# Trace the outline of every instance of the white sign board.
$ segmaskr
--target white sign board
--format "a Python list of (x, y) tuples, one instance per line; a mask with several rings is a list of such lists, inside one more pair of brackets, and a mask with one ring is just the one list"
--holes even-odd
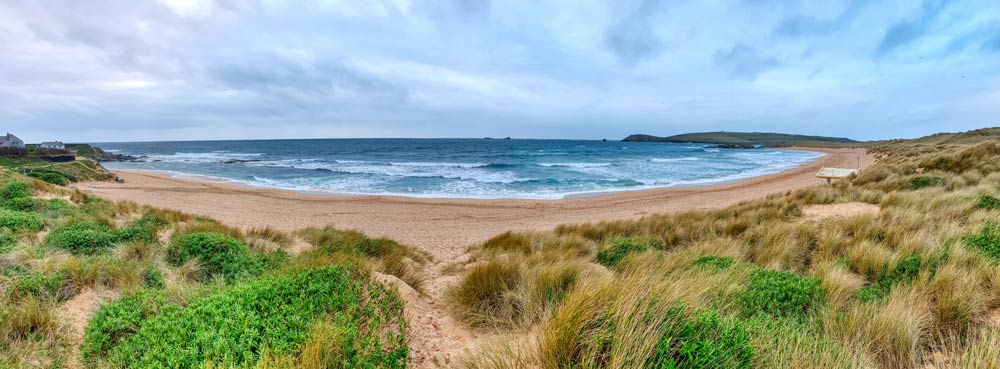
[(850, 168), (842, 168), (824, 167), (815, 175), (820, 178), (845, 178), (849, 176), (858, 172), (858, 169)]

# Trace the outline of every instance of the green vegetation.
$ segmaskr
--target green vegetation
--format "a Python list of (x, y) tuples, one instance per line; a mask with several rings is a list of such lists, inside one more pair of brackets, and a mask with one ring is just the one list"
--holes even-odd
[(193, 259), (197, 259), (201, 268), (200, 279), (205, 279), (215, 275), (220, 275), (232, 280), (242, 275), (249, 275), (255, 273), (251, 251), (248, 246), (238, 239), (224, 234), (210, 232), (189, 233), (175, 239), (167, 250), (168, 254), (167, 260), (176, 266), (180, 265)]
[(596, 261), (600, 264), (611, 267), (617, 266), (628, 254), (645, 251), (649, 249), (663, 249), (663, 243), (658, 240), (641, 237), (627, 237), (623, 238), (614, 238), (606, 242), (606, 245), (596, 254)]
[(762, 269), (754, 271), (748, 280), (746, 290), (739, 295), (739, 302), (744, 315), (751, 316), (758, 314), (767, 314), (779, 316), (800, 316), (807, 315), (814, 311), (823, 295), (823, 291), (820, 280), (800, 277), (788, 272)]
[[(196, 301), (184, 308), (168, 309), (141, 319), (143, 309), (137, 301), (119, 305), (89, 327), (86, 344), (88, 357), (100, 357), (104, 351), (110, 364), (125, 368), (158, 368), (165, 365), (178, 368), (197, 368), (210, 361), (226, 367), (254, 368), (262, 354), (277, 356), (294, 355), (303, 348), (313, 323), (327, 319), (334, 323), (333, 331), (323, 333), (335, 335), (337, 345), (324, 348), (335, 353), (340, 364), (346, 367), (404, 368), (408, 352), (404, 334), (406, 325), (402, 317), (402, 304), (394, 292), (366, 281), (364, 276), (343, 267), (331, 267), (304, 271), (293, 275), (263, 278)], [(227, 335), (222, 332), (244, 332), (238, 335)], [(101, 346), (108, 342), (114, 342), (110, 348)]]
[(805, 144), (843, 144), (856, 146), (861, 144), (846, 138), (842, 138), (774, 133), (746, 132), (704, 132), (683, 134), (666, 137), (661, 137), (637, 134), (629, 136), (622, 141), (631, 142), (647, 142), (702, 143), (724, 145), (731, 145), (739, 147), (752, 147), (756, 145), (769, 147), (790, 146)]
[(45, 244), (49, 246), (65, 250), (74, 254), (87, 255), (97, 254), (111, 248), (116, 241), (116, 237), (111, 226), (105, 224), (88, 221), (74, 221), (63, 225), (55, 229), (45, 237)]
[(993, 196), (988, 195), (980, 196), (977, 207), (981, 209), (994, 210), (1000, 210), (1000, 199)]
[(1000, 223), (989, 223), (983, 227), (981, 231), (977, 234), (965, 237), (965, 243), (985, 255), (994, 259), (1000, 260)]
[(710, 256), (703, 256), (694, 261), (695, 266), (718, 269), (725, 269), (730, 267), (734, 263), (733, 259), (728, 257)]
[[(414, 283), (421, 282), (426, 255), (387, 239), (371, 239), (359, 233), (328, 228), (303, 230), (292, 234), (267, 228), (241, 231), (210, 220), (124, 202), (110, 202), (62, 189), (23, 175), (30, 165), (47, 165), (6, 158), (5, 165), (21, 165), (0, 173), (0, 368), (43, 367), (194, 367), (313, 368), (330, 367), (405, 368), (408, 355), (406, 328), (401, 302), (396, 293), (377, 283), (367, 274), (372, 270), (394, 275)], [(73, 348), (80, 340), (68, 326), (66, 309), (98, 310), (88, 321), (78, 355)], [(315, 247), (296, 256), (285, 251), (297, 237)]]
[[(565, 225), (548, 232), (506, 233), (470, 250), (470, 260), (454, 269), (463, 270), (447, 301), (454, 315), (471, 326), (505, 338), (484, 344), (458, 361), (461, 368), (586, 368), (597, 369), (707, 367), (790, 368), (917, 368), (926, 367), (975, 368), (996, 366), (1000, 350), (1000, 333), (991, 322), (1000, 309), (1000, 219), (994, 211), (998, 202), (992, 195), (1000, 185), (1000, 128), (916, 140), (869, 143), (879, 161), (854, 178), (772, 196), (716, 210), (649, 216), (637, 220)], [(524, 297), (532, 276), (558, 270), (572, 264), (578, 272), (561, 297), (524, 319), (511, 318), (510, 312), (535, 300)], [(836, 203), (863, 203), (879, 205), (878, 215), (859, 214), (803, 219), (803, 208)], [(658, 246), (620, 240), (637, 238), (663, 240)], [(612, 267), (595, 269), (594, 263)]]
[(910, 179), (908, 183), (910, 189), (915, 190), (921, 189), (927, 187), (940, 186), (944, 184), (944, 179), (940, 177), (928, 176), (919, 176)]

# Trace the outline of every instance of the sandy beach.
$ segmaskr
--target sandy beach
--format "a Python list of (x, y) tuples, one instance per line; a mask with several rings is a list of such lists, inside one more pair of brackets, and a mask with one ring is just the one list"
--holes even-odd
[(117, 171), (126, 183), (94, 182), (79, 184), (81, 190), (107, 199), (124, 200), (212, 217), (230, 225), (244, 227), (271, 227), (283, 230), (292, 230), (310, 226), (332, 225), (342, 229), (355, 229), (376, 237), (385, 236), (426, 250), (440, 260), (447, 260), (461, 254), (466, 247), (508, 230), (544, 230), (562, 224), (638, 218), (650, 214), (723, 207), (734, 203), (825, 182), (813, 176), (821, 166), (855, 167), (860, 157), (862, 167), (874, 161), (863, 149), (810, 149), (826, 155), (808, 164), (779, 173), (718, 185), (652, 189), (558, 200), (474, 199), (436, 199), (381, 196), (315, 194), (176, 178), (164, 173), (133, 171)]

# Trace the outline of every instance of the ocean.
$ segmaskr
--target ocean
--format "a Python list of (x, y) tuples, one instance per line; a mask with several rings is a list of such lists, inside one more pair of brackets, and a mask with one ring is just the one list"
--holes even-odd
[(713, 149), (701, 144), (648, 143), (572, 140), (465, 139), (298, 139), (276, 140), (94, 143), (107, 151), (139, 157), (137, 162), (107, 162), (106, 168), (171, 172), (179, 176), (202, 176), (254, 186), (293, 190), (348, 194), (397, 195), (419, 197), (556, 199), (574, 195), (722, 182), (779, 172), (819, 158), (819, 154), (801, 151), (763, 149), (747, 150)]

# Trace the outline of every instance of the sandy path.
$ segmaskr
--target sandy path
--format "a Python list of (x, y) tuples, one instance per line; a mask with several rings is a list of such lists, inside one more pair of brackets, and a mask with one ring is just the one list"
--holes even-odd
[(124, 200), (212, 217), (231, 225), (245, 227), (270, 226), (285, 231), (311, 226), (333, 225), (342, 229), (356, 229), (375, 237), (385, 236), (428, 251), (439, 260), (448, 260), (461, 254), (465, 247), (508, 230), (545, 230), (563, 224), (639, 218), (645, 215), (695, 209), (719, 208), (742, 201), (821, 183), (814, 175), (821, 166), (855, 167), (859, 157), (864, 167), (874, 160), (861, 149), (810, 149), (828, 154), (811, 163), (780, 173), (720, 185), (646, 190), (558, 200), (535, 200), (429, 199), (386, 196), (366, 196), (314, 194), (178, 179), (159, 173), (123, 171), (117, 173), (126, 183), (96, 182), (79, 184), (81, 190), (109, 199)]

